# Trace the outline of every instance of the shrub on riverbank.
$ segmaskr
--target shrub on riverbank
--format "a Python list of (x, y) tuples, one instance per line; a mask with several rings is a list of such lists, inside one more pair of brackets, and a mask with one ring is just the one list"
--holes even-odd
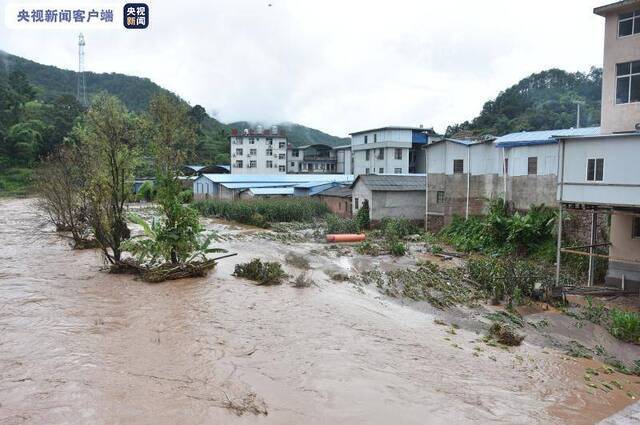
[(14, 196), (21, 197), (29, 194), (31, 187), (32, 170), (25, 168), (9, 168), (0, 172), (0, 196)]
[(552, 239), (557, 214), (553, 209), (543, 205), (531, 206), (526, 214), (509, 212), (505, 202), (500, 198), (491, 202), (488, 214), (482, 217), (471, 217), (467, 220), (458, 216), (454, 217), (452, 223), (441, 231), (440, 235), (459, 250), (466, 251), (478, 251), (487, 254), (504, 254), (508, 253), (529, 254), (543, 248)]
[(359, 233), (361, 230), (359, 223), (355, 218), (343, 218), (332, 214), (326, 216), (327, 228), (326, 234), (336, 234), (355, 233)]
[(227, 201), (229, 200), (198, 200), (192, 204), (202, 215), (216, 217), (245, 224), (258, 225), (265, 228), (269, 223), (282, 222), (311, 222), (328, 214), (329, 210), (325, 203), (306, 198), (293, 198), (289, 199), (268, 199)]
[(467, 264), (469, 275), (472, 280), (478, 283), (482, 291), (492, 298), (494, 304), (506, 300), (508, 307), (519, 304), (526, 298), (532, 297), (537, 283), (542, 288), (549, 288), (554, 283), (554, 274), (552, 270), (538, 263), (529, 260), (513, 257), (489, 257), (485, 258), (470, 258)]
[(617, 309), (613, 309), (608, 313), (611, 321), (610, 330), (612, 335), (621, 340), (634, 343), (640, 343), (640, 316), (638, 313), (625, 311)]

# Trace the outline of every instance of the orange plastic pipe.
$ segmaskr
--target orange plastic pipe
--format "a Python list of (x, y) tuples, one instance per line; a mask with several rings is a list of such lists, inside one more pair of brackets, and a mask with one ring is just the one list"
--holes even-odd
[(367, 238), (365, 234), (327, 234), (326, 237), (327, 242), (358, 242), (363, 241)]

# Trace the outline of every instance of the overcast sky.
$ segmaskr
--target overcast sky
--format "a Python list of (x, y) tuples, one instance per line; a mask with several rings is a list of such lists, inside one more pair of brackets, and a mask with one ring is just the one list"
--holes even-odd
[[(473, 1), (397, 0), (388, 1), (362, 0), (159, 0), (150, 2), (150, 27), (146, 30), (86, 30), (86, 70), (98, 72), (115, 72), (147, 77), (193, 104), (202, 104), (211, 115), (224, 122), (239, 120), (274, 122), (292, 121), (341, 136), (356, 130), (392, 124), (432, 126), (443, 132), (447, 125), (476, 117), (484, 102), (495, 97), (498, 92), (537, 71), (554, 67), (580, 72), (602, 64), (603, 19), (593, 14), (591, 9), (607, 1), (579, 0), (540, 0), (533, 2), (506, 0)], [(0, 49), (43, 63), (74, 70), (77, 65), (77, 30), (7, 30), (4, 15), (0, 21)], [(2, 15), (5, 3), (19, 0), (0, 0)], [(47, 0), (41, 2), (53, 6), (62, 2)]]

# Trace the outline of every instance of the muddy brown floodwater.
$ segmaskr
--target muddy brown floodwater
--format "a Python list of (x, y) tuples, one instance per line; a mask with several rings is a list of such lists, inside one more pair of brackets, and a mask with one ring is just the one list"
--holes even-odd
[[(321, 269), (354, 266), (317, 254), (309, 255), (316, 286), (301, 289), (290, 286), (261, 287), (231, 276), (234, 263), (255, 257), (281, 260), (290, 249), (309, 254), (315, 244), (288, 246), (269, 240), (232, 240), (219, 244), (240, 254), (223, 262), (208, 277), (152, 285), (99, 271), (101, 260), (96, 251), (72, 251), (65, 240), (43, 226), (31, 200), (0, 200), (0, 424), (260, 424), (438, 424), (495, 423), (514, 424), (593, 423), (632, 402), (609, 393), (592, 391), (583, 384), (583, 365), (557, 352), (527, 343), (510, 351), (479, 344), (480, 335), (464, 329), (448, 335), (434, 321), (434, 316), (385, 299), (367, 287), (364, 291), (348, 283), (331, 283)], [(367, 260), (359, 259), (357, 267), (368, 268)]]

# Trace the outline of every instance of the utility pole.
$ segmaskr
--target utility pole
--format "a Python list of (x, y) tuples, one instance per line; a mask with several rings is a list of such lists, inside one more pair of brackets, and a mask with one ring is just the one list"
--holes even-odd
[(80, 32), (78, 40), (78, 62), (77, 85), (77, 100), (82, 106), (87, 107), (86, 88), (84, 70), (84, 51), (85, 41), (84, 36)]

